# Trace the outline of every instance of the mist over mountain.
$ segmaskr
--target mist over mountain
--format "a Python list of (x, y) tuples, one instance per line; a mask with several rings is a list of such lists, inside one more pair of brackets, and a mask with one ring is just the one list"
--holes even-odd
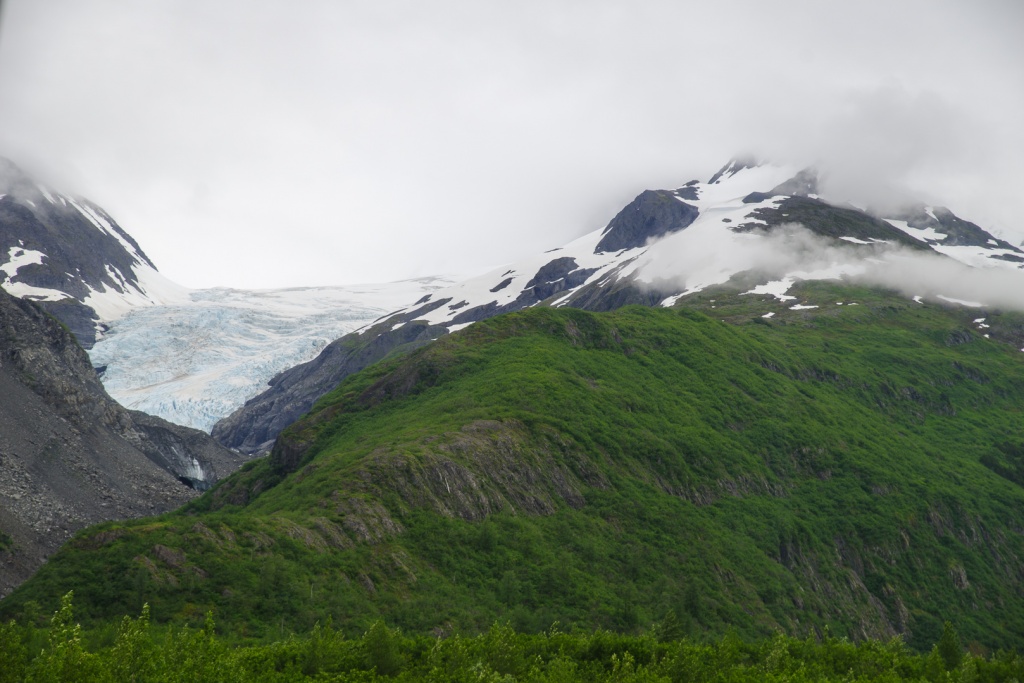
[(673, 190), (647, 190), (625, 207), (603, 229), (584, 235), (571, 243), (430, 294), (372, 326), (331, 343), (318, 358), (277, 375), (271, 387), (213, 427), (212, 434), (224, 444), (251, 453), (268, 451), (279, 431), (310, 409), (316, 399), (346, 377), (398, 349), (412, 348), (491, 316), (539, 305), (605, 311), (633, 303), (667, 307), (717, 287), (739, 288), (752, 294), (769, 293), (780, 303), (796, 299), (786, 292), (797, 282), (823, 279), (890, 287), (912, 297), (982, 306), (1022, 307), (1024, 251), (945, 209), (905, 199), (885, 215), (823, 197), (817, 171), (736, 158), (704, 182), (694, 180)]

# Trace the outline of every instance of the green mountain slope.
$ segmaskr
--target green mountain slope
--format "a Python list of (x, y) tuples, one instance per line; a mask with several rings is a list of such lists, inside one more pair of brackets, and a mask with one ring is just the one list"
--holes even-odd
[[(83, 619), (116, 618), (150, 602), (155, 620), (186, 621), (213, 608), (221, 625), (242, 636), (272, 635), (331, 617), (337, 626), (358, 631), (377, 618), (416, 632), (475, 631), (503, 618), (519, 629), (545, 629), (553, 622), (631, 631), (672, 615), (693, 631), (763, 636), (779, 629), (800, 636), (823, 629), (857, 638), (905, 633), (911, 645), (930, 647), (950, 619), (966, 639), (996, 648), (1024, 641), (1024, 434), (1024, 353), (971, 327), (971, 313), (916, 304), (866, 290), (815, 284), (800, 292), (820, 309), (782, 311), (772, 320), (749, 316), (750, 298), (725, 294), (695, 302), (707, 312), (630, 307), (610, 314), (544, 308), (492, 318), (350, 377), (282, 435), (270, 458), (252, 463), (179, 512), (143, 521), (100, 525), (80, 534), (0, 607), (0, 616), (18, 613), (30, 599), (48, 606), (70, 588)], [(1011, 335), (1023, 329), (1020, 316), (988, 314), (992, 329)]]

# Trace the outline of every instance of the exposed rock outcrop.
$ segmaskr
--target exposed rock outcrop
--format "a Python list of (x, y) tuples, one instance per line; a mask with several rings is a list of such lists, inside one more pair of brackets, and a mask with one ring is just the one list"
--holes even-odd
[(647, 242), (681, 230), (693, 223), (699, 213), (697, 208), (684, 202), (676, 192), (664, 190), (648, 190), (643, 192), (617, 214), (605, 229), (603, 236), (596, 248), (596, 253), (616, 251), (644, 246)]
[(195, 495), (195, 488), (202, 488), (240, 465), (242, 458), (218, 445), (208, 435), (125, 409), (107, 396), (85, 353), (68, 329), (34, 303), (0, 292), (0, 535), (0, 596), (24, 580), (77, 529), (102, 521), (153, 514), (175, 508)]

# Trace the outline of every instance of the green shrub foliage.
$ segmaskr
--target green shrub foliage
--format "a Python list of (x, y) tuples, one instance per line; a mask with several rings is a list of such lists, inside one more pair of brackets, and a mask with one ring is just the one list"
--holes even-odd
[[(555, 628), (534, 635), (517, 632), (506, 623), (496, 623), (477, 637), (408, 635), (377, 621), (361, 636), (349, 639), (329, 626), (316, 626), (308, 633), (266, 643), (230, 644), (217, 636), (212, 618), (207, 616), (202, 629), (179, 628), (153, 629), (145, 609), (137, 620), (124, 616), (113, 643), (89, 648), (83, 644), (93, 635), (73, 622), (69, 594), (47, 629), (10, 623), (0, 630), (0, 680), (161, 683), (183, 681), (256, 681), (275, 683), (306, 681), (532, 681), (543, 682), (694, 681), (945, 681), (995, 682), (1024, 680), (1024, 656), (1004, 650), (983, 656), (962, 651), (954, 629), (949, 623), (928, 656), (909, 649), (899, 637), (886, 641), (868, 640), (855, 643), (835, 637), (796, 639), (779, 633), (763, 640), (743, 641), (733, 631), (721, 638), (702, 641), (666, 638), (664, 629), (655, 634), (620, 635), (605, 631), (565, 633)], [(45, 647), (34, 652), (21, 641), (37, 633), (45, 638)]]
[[(477, 679), (532, 676), (585, 677), (598, 670), (624, 678), (647, 676), (657, 651), (659, 670), (685, 673), (710, 657), (771, 676), (799, 677), (803, 646), (830, 632), (816, 651), (842, 667), (846, 657), (896, 658), (884, 643), (901, 634), (921, 674), (948, 621), (956, 624), (960, 650), (983, 653), (1024, 643), (1024, 490), (1020, 474), (1024, 395), (1024, 320), (1017, 314), (924, 306), (882, 292), (817, 283), (795, 291), (812, 310), (783, 307), (769, 320), (750, 295), (712, 293), (680, 310), (629, 307), (607, 314), (539, 308), (486, 320), (349, 377), (283, 434), (271, 456), (248, 465), (181, 510), (155, 518), (99, 525), (77, 535), (29, 581), (0, 603), (0, 619), (57, 608), (59, 597), (74, 589), (77, 619), (121, 647), (123, 676), (148, 675), (162, 660), (140, 644), (155, 634), (174, 633), (158, 644), (188, 657), (196, 677), (221, 655), (203, 621), (211, 611), (231, 642), (276, 644), (248, 652), (269, 670), (302, 674), (335, 666), (394, 678), (418, 662), (429, 662), (438, 679), (477, 667)], [(559, 655), (487, 646), (508, 638), (527, 644), (556, 624), (588, 636), (542, 636), (566, 645)], [(46, 672), (86, 670), (91, 661), (78, 646), (47, 646)], [(932, 662), (944, 676), (962, 670), (949, 635)], [(742, 644), (756, 640), (776, 648), (760, 654)], [(309, 640), (289, 641), (289, 633), (313, 633)], [(117, 627), (124, 613), (140, 617)], [(971, 321), (986, 316), (984, 333)], [(428, 648), (423, 633), (441, 638)]]

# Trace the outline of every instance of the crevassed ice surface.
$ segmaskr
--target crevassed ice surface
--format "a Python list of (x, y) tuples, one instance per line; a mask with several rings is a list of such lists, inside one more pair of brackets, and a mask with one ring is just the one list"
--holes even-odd
[(114, 321), (89, 353), (94, 367), (106, 366), (102, 379), (109, 394), (126, 407), (150, 413), (179, 424), (209, 431), (214, 424), (266, 388), (269, 380), (279, 372), (314, 358), (328, 343), (371, 322), (384, 315), (454, 281), (449, 278), (425, 278), (388, 284), (253, 291), (221, 288), (191, 291), (181, 303), (136, 308)]

